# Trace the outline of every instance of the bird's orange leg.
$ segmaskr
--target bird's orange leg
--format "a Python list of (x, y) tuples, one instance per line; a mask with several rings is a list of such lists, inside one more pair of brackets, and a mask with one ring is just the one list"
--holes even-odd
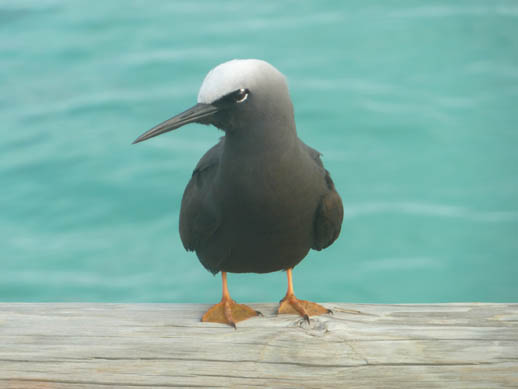
[(236, 323), (247, 319), (251, 317), (261, 315), (261, 313), (243, 304), (238, 304), (231, 299), (228, 289), (226, 272), (221, 272), (222, 276), (222, 285), (223, 289), (221, 302), (213, 306), (203, 315), (201, 321), (204, 322), (214, 322), (228, 324), (236, 328)]
[(297, 314), (303, 317), (307, 321), (309, 322), (309, 316), (319, 315), (327, 313), (332, 313), (332, 311), (318, 304), (309, 301), (301, 300), (297, 299), (294, 294), (292, 276), (292, 270), (291, 268), (286, 271), (288, 280), (288, 288), (285, 296), (280, 302), (278, 310), (278, 314)]

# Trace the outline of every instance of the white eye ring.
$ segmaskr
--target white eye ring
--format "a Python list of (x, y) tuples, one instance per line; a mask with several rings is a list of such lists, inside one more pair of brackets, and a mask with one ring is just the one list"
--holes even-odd
[(240, 93), (244, 93), (244, 95), (241, 99), (237, 100), (236, 99), (236, 103), (241, 103), (247, 100), (248, 96), (248, 91), (247, 93), (245, 89), (240, 89)]

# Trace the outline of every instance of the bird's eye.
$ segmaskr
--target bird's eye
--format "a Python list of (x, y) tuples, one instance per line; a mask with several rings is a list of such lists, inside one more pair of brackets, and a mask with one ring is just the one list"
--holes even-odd
[(247, 89), (239, 89), (235, 94), (235, 103), (242, 103), (246, 101), (247, 99), (249, 94), (249, 90)]

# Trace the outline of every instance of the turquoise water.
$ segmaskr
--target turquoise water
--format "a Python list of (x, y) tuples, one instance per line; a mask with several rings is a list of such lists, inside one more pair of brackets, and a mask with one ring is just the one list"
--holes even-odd
[[(263, 2), (43, 1), (0, 1), (0, 301), (216, 302), (220, 297), (220, 279), (205, 271), (193, 253), (184, 252), (177, 229), (180, 198), (197, 160), (222, 135), (214, 128), (192, 125), (138, 145), (129, 144), (145, 130), (192, 105), (207, 70), (231, 58), (259, 58), (268, 60), (288, 76), (300, 137), (321, 152), (345, 203), (345, 218), (341, 237), (330, 249), (312, 253), (294, 270), (295, 290), (300, 297), (324, 301), (393, 302), (516, 301), (518, 297), (518, 3), (514, 1), (392, 1)], [(279, 301), (286, 289), (283, 272), (263, 275), (229, 275), (232, 297), (241, 301)]]

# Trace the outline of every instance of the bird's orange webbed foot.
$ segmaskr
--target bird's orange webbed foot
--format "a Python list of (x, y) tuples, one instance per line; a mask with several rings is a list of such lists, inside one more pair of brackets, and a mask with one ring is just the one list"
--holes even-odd
[(300, 300), (296, 298), (292, 293), (291, 295), (287, 295), (281, 300), (280, 305), (278, 309), (278, 314), (297, 314), (303, 317), (307, 321), (309, 321), (309, 316), (322, 315), (320, 314), (332, 313), (332, 311), (316, 303), (304, 300)]
[(248, 306), (243, 304), (238, 304), (230, 298), (227, 283), (227, 276), (226, 272), (222, 272), (222, 298), (220, 302), (209, 309), (202, 317), (201, 322), (213, 322), (231, 325), (235, 330), (236, 326), (236, 323), (258, 315), (263, 315), (258, 311), (254, 310)]
[(297, 314), (301, 316), (309, 323), (309, 316), (313, 316), (328, 313), (332, 313), (332, 311), (316, 303), (304, 300), (300, 300), (295, 297), (293, 290), (292, 269), (287, 269), (288, 289), (286, 294), (284, 298), (280, 301), (280, 305), (278, 309), (278, 314)]
[(261, 314), (260, 312), (256, 311), (248, 306), (243, 304), (238, 304), (230, 298), (223, 298), (221, 302), (211, 307), (202, 317), (201, 322), (216, 322), (230, 325), (236, 328), (236, 323)]

